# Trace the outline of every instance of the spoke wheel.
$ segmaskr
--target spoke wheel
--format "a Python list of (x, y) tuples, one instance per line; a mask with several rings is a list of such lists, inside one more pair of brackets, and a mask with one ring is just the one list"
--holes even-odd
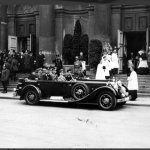
[(117, 103), (115, 95), (111, 92), (109, 91), (104, 91), (106, 92), (101, 92), (98, 98), (98, 104), (101, 109), (106, 110), (113, 110), (116, 106)]
[(28, 90), (25, 95), (25, 100), (27, 104), (32, 105), (38, 104), (39, 100), (39, 95), (36, 90), (31, 90), (33, 89), (29, 90)]

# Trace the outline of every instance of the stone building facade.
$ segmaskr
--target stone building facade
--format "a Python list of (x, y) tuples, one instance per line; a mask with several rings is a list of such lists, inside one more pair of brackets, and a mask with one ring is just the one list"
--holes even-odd
[(148, 49), (147, 48), (149, 45), (149, 39), (150, 17), (150, 5), (121, 5), (99, 4), (87, 4), (89, 3), (75, 4), (70, 5), (56, 5), (52, 4), (40, 5), (0, 5), (0, 49), (14, 49), (17, 51), (28, 49), (32, 51), (35, 56), (41, 49), (46, 56), (46, 62), (51, 64), (54, 57), (56, 53), (62, 54), (63, 40), (65, 34), (73, 34), (75, 22), (80, 19), (80, 21), (83, 33), (88, 34), (89, 40), (94, 39), (98, 39), (104, 42), (109, 42), (112, 46), (116, 46), (120, 47), (119, 53), (120, 67), (120, 71), (124, 70), (123, 69), (123, 55), (125, 51), (129, 54), (132, 50), (136, 54), (140, 48)]

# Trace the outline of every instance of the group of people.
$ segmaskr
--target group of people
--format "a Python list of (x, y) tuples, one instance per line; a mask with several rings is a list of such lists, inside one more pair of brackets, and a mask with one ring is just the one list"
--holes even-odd
[(48, 68), (39, 68), (34, 71), (29, 75), (28, 79), (33, 80), (44, 80), (59, 81), (63, 81), (61, 82), (66, 81), (76, 81), (76, 79), (74, 78), (72, 74), (71, 69), (69, 69), (68, 68), (67, 73), (64, 73), (63, 69), (60, 69), (58, 74), (57, 69), (56, 67), (50, 67)]
[(16, 81), (17, 77), (17, 73), (29, 73), (36, 69), (36, 68), (43, 67), (44, 62), (45, 58), (45, 57), (40, 50), (38, 57), (37, 55), (37, 62), (35, 59), (33, 55), (30, 51), (26, 50), (25, 52), (16, 52), (15, 50), (11, 51), (7, 50), (9, 51), (0, 50), (0, 67), (1, 81), (4, 88), (3, 93), (7, 93), (7, 86), (9, 83), (9, 79)]
[(80, 52), (79, 56), (77, 56), (75, 57), (74, 66), (73, 70), (69, 68), (66, 73), (64, 73), (63, 64), (61, 58), (59, 54), (56, 54), (55, 59), (53, 61), (54, 66), (51, 66), (47, 68), (40, 67), (35, 71), (33, 71), (29, 77), (29, 79), (36, 79), (45, 80), (62, 81), (75, 81), (76, 79), (83, 78), (86, 76), (86, 62), (83, 55), (83, 52)]
[(117, 53), (117, 46), (116, 48), (115, 46), (113, 51), (104, 51), (102, 55), (101, 59), (97, 67), (96, 75), (95, 79), (102, 80), (108, 79), (114, 77), (118, 74), (119, 65), (119, 61)]
[(79, 56), (77, 56), (75, 57), (74, 66), (74, 74), (76, 78), (84, 78), (86, 75), (86, 62), (84, 58), (83, 52), (80, 52)]
[[(111, 53), (111, 51), (104, 51), (99, 64), (97, 65), (97, 69), (95, 79), (100, 80), (112, 79), (113, 78), (118, 74), (119, 65), (119, 61), (117, 52), (117, 48), (115, 46), (114, 49)], [(135, 66), (132, 64), (133, 65), (128, 65), (128, 75), (127, 79), (128, 83), (127, 88), (128, 86), (129, 93), (131, 96), (131, 100), (135, 100), (137, 98), (138, 84), (138, 79), (136, 71), (134, 70)], [(122, 85), (121, 87), (121, 83), (119, 84), (118, 82), (118, 87), (121, 88), (123, 94), (126, 95), (126, 91), (124, 89)]]
[(148, 74), (150, 73), (150, 46), (146, 55), (146, 51), (143, 49), (139, 50), (137, 56), (136, 55), (135, 57), (133, 52), (131, 52), (128, 60), (128, 66), (127, 73), (128, 75), (129, 68), (130, 66), (134, 66), (135, 69), (137, 73), (141, 75)]
[[(83, 52), (80, 52), (79, 56), (75, 56), (74, 67), (74, 75), (71, 74), (72, 70), (70, 69), (67, 70), (67, 73), (64, 73), (63, 68), (63, 64), (59, 54), (56, 54), (56, 58), (52, 62), (56, 65), (53, 67), (48, 68), (43, 70), (44, 66), (45, 57), (42, 53), (42, 51), (40, 51), (38, 57), (37, 55), (37, 59), (35, 59), (32, 53), (28, 51), (25, 51), (25, 53), (21, 52), (17, 53), (14, 50), (12, 53), (6, 52), (0, 51), (0, 66), (1, 78), (2, 84), (4, 88), (3, 93), (7, 93), (7, 86), (9, 82), (9, 78), (10, 78), (15, 81), (17, 77), (16, 76), (17, 72), (27, 73), (31, 73), (29, 77), (29, 79), (36, 79), (60, 81), (74, 81), (79, 78), (84, 78), (86, 75), (86, 62), (84, 59)], [(96, 75), (95, 79), (100, 80), (110, 79), (114, 77), (118, 74), (119, 65), (119, 61), (117, 52), (118, 48), (114, 47), (113, 51), (104, 51), (102, 55), (101, 59), (97, 67)], [(135, 73), (134, 68), (138, 68), (137, 72), (143, 72), (143, 69), (146, 73), (150, 71), (145, 69), (148, 68), (148, 64), (146, 56), (143, 50), (138, 52), (138, 58), (139, 62), (137, 67), (135, 60), (132, 53), (130, 58), (128, 61), (128, 88), (134, 100), (137, 96), (138, 85), (138, 81), (136, 71)], [(150, 60), (150, 56), (147, 59)], [(149, 49), (149, 55), (150, 55), (150, 51)], [(149, 65), (150, 65), (150, 61), (149, 61)]]

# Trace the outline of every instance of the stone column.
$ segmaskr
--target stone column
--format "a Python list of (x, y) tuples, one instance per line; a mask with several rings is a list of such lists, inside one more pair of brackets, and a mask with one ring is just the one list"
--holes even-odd
[(38, 55), (39, 51), (39, 39), (40, 25), (39, 18), (39, 14), (36, 14), (36, 18), (35, 16), (36, 20), (36, 57)]
[(99, 40), (104, 41), (108, 41), (106, 42), (110, 41), (110, 16), (111, 15), (110, 12), (110, 5), (108, 4), (97, 4), (96, 3), (94, 12), (95, 18), (95, 27), (94, 34), (97, 35), (95, 36), (99, 38)]
[(0, 49), (2, 50), (6, 50), (7, 48), (8, 39), (7, 38), (7, 6), (5, 5), (0, 5)]
[(89, 14), (88, 19), (88, 32), (89, 40), (93, 39), (94, 37), (94, 26), (95, 22), (94, 17), (94, 6), (90, 6), (87, 8), (88, 12), (88, 16)]
[(117, 30), (120, 29), (121, 29), (121, 14), (122, 16), (121, 9), (121, 5), (119, 5), (112, 7), (111, 24), (111, 39), (113, 46), (116, 46), (117, 44)]
[(15, 16), (15, 6), (9, 6), (7, 11), (8, 13), (7, 17), (8, 19), (7, 24), (8, 22), (8, 37), (9, 35), (12, 36), (16, 36), (16, 26), (15, 21), (16, 23)]
[(39, 14), (40, 12), (39, 17), (40, 26), (39, 35), (39, 50), (42, 50), (45, 55), (46, 58), (45, 63), (51, 64), (54, 58), (55, 52), (54, 46), (55, 32), (55, 22), (54, 18), (55, 18), (54, 6), (52, 5), (40, 5), (39, 8)]
[(57, 10), (57, 15), (55, 21), (56, 24), (55, 29), (55, 47), (56, 53), (59, 53), (62, 58), (62, 54), (63, 42), (63, 8), (61, 9), (57, 9), (56, 12)]
[(15, 20), (15, 16), (13, 15), (9, 17), (8, 20), (8, 35), (15, 36), (16, 34)]

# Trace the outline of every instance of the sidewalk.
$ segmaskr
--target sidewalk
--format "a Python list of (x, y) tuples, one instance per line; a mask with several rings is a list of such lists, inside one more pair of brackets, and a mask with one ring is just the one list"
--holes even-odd
[[(126, 105), (146, 105), (144, 106), (149, 105), (150, 107), (150, 96), (141, 96), (139, 95), (136, 101), (127, 101)], [(9, 99), (14, 100), (18, 99), (18, 101), (20, 97), (19, 96), (15, 96), (14, 93), (15, 92), (1, 93), (0, 91), (0, 99)], [(58, 99), (60, 98), (58, 97), (54, 97)]]
[(14, 93), (14, 92), (1, 93), (1, 90), (0, 93), (0, 99), (19, 99), (19, 96), (15, 96)]

